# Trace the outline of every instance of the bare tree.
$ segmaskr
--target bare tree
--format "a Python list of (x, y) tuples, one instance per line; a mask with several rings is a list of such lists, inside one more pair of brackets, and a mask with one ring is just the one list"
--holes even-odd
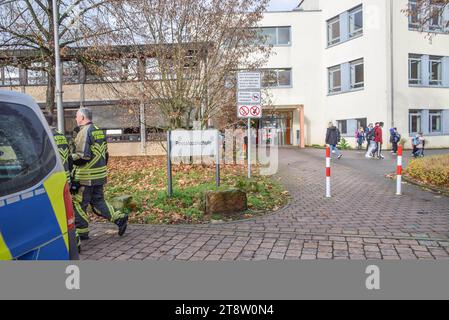
[[(54, 41), (53, 35), (54, 29), (52, 0), (18, 0), (14, 1), (0, 1), (0, 56), (6, 65), (24, 68), (47, 74), (47, 82), (46, 105), (48, 111), (53, 112), (55, 105), (55, 74)], [(58, 0), (59, 10), (59, 30), (61, 54), (63, 59), (68, 49), (86, 45), (90, 39), (105, 36), (111, 32), (110, 24), (107, 13), (114, 0)], [(16, 58), (21, 55), (21, 59)]]
[(449, 5), (449, 0), (417, 0), (415, 1), (410, 1), (408, 8), (403, 10), (406, 15), (410, 17), (410, 23), (416, 28), (424, 32), (429, 32), (437, 30), (442, 30), (449, 27), (449, 19), (448, 15)]
[[(199, 121), (204, 127), (210, 119), (223, 114), (224, 108), (231, 108), (235, 115), (235, 74), (240, 69), (258, 69), (265, 63), (271, 52), (271, 47), (263, 45), (263, 38), (256, 29), (269, 0), (173, 0), (169, 1), (155, 0), (124, 0), (116, 8), (115, 22), (124, 31), (116, 41), (128, 45), (133, 51), (123, 58), (139, 57), (138, 71), (139, 80), (126, 86), (114, 82), (109, 86), (114, 93), (124, 99), (136, 99), (147, 106), (144, 111), (148, 114), (162, 114), (169, 128), (187, 128), (192, 121)], [(122, 66), (117, 71), (124, 73)]]

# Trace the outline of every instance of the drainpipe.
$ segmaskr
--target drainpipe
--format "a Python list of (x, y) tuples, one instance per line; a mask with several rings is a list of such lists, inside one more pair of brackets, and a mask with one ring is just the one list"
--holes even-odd
[(395, 88), (394, 79), (394, 7), (393, 0), (389, 0), (390, 4), (390, 56), (391, 62), (390, 60), (391, 66), (390, 74), (391, 78), (390, 80), (391, 82), (390, 92), (391, 96), (390, 98), (391, 110), (391, 127), (395, 126), (394, 108), (395, 110), (395, 99), (394, 92)]

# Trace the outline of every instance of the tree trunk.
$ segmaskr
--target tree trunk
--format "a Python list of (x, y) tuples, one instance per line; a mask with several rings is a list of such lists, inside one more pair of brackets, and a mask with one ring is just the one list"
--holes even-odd
[(55, 72), (54, 68), (50, 68), (49, 72), (48, 73), (48, 80), (46, 94), (46, 111), (47, 111), (53, 114), (55, 109), (55, 84), (56, 86), (55, 77)]

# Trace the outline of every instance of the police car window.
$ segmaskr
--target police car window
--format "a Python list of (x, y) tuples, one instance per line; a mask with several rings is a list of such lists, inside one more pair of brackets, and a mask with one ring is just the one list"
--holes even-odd
[(56, 155), (54, 151), (49, 137), (37, 115), (28, 107), (16, 104), (0, 102), (0, 197), (15, 193), (32, 187), (44, 179), (52, 170), (56, 165)]

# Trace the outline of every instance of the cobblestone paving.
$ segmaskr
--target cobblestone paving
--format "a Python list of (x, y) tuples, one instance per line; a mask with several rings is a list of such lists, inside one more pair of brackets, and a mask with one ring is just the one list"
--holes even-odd
[(119, 239), (114, 225), (97, 223), (91, 226), (91, 240), (83, 243), (82, 260), (186, 260), (190, 261), (279, 260), (351, 259), (355, 260), (380, 259), (390, 260), (449, 259), (449, 198), (423, 190), (415, 186), (404, 184), (403, 196), (395, 196), (395, 181), (386, 178), (384, 174), (395, 171), (395, 159), (388, 155), (384, 161), (364, 159), (363, 154), (352, 151), (345, 154), (342, 160), (332, 160), (332, 179), (333, 199), (324, 199), (324, 167), (323, 150), (280, 149), (281, 164), (278, 175), (293, 197), (290, 204), (278, 212), (256, 219), (232, 223), (195, 226), (150, 226), (130, 225), (125, 237)]

